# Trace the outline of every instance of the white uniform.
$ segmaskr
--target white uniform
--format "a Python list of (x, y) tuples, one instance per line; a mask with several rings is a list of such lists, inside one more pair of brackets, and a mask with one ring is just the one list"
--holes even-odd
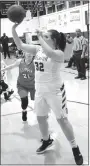
[[(7, 71), (2, 71), (1, 74), (1, 80), (5, 80), (3, 81), (7, 82)], [(5, 62), (2, 60), (1, 63), (1, 69), (5, 68), (6, 66)]]
[(42, 48), (40, 48), (36, 55), (36, 57), (34, 61), (35, 63), (35, 69), (36, 67), (35, 74), (35, 84), (36, 88), (35, 101), (35, 110), (38, 116), (46, 116), (48, 113), (50, 109), (52, 109), (56, 115), (57, 118), (61, 118), (63, 115), (63, 117), (67, 116), (66, 96), (65, 95), (64, 85), (60, 75), (60, 71), (61, 69), (62, 63), (57, 62), (52, 60), (52, 59), (47, 57), (43, 51)]

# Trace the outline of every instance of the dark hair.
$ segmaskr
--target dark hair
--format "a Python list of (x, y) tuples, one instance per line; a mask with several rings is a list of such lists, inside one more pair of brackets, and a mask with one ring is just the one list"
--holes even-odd
[(67, 35), (70, 35), (70, 33), (67, 33)]
[(66, 39), (65, 35), (61, 32), (59, 33), (58, 31), (54, 30), (49, 30), (47, 31), (51, 33), (51, 37), (54, 41), (55, 38), (56, 42), (56, 49), (59, 49), (63, 51), (64, 52), (66, 45)]

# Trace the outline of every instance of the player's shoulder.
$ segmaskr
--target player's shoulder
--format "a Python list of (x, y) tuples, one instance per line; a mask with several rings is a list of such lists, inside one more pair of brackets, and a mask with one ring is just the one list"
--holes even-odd
[(61, 55), (63, 56), (64, 54), (65, 53), (61, 50), (58, 49), (54, 51), (56, 54)]

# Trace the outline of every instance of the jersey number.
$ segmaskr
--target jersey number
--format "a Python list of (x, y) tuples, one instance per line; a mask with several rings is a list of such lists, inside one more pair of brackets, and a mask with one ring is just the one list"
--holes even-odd
[(30, 75), (28, 74), (23, 74), (24, 79), (29, 79), (30, 77)]
[(40, 62), (41, 63), (35, 62), (37, 72), (38, 71), (42, 71), (43, 73), (44, 69), (44, 64)]

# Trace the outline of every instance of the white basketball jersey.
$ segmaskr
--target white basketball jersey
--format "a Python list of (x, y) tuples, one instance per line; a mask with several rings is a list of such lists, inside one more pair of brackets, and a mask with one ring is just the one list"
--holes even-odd
[(40, 91), (52, 91), (53, 85), (57, 85), (57, 84), (61, 85), (62, 83), (61, 77), (60, 75), (60, 71), (62, 64), (58, 62), (53, 61), (52, 59), (47, 57), (42, 49), (43, 48), (40, 48), (36, 55), (36, 57), (34, 61), (35, 63), (35, 69), (36, 67), (35, 74), (35, 78), (36, 88), (39, 89), (40, 87)]
[[(7, 80), (7, 71), (1, 71), (1, 79), (3, 80)], [(1, 69), (5, 68), (6, 66), (5, 62), (2, 60), (1, 63)]]

